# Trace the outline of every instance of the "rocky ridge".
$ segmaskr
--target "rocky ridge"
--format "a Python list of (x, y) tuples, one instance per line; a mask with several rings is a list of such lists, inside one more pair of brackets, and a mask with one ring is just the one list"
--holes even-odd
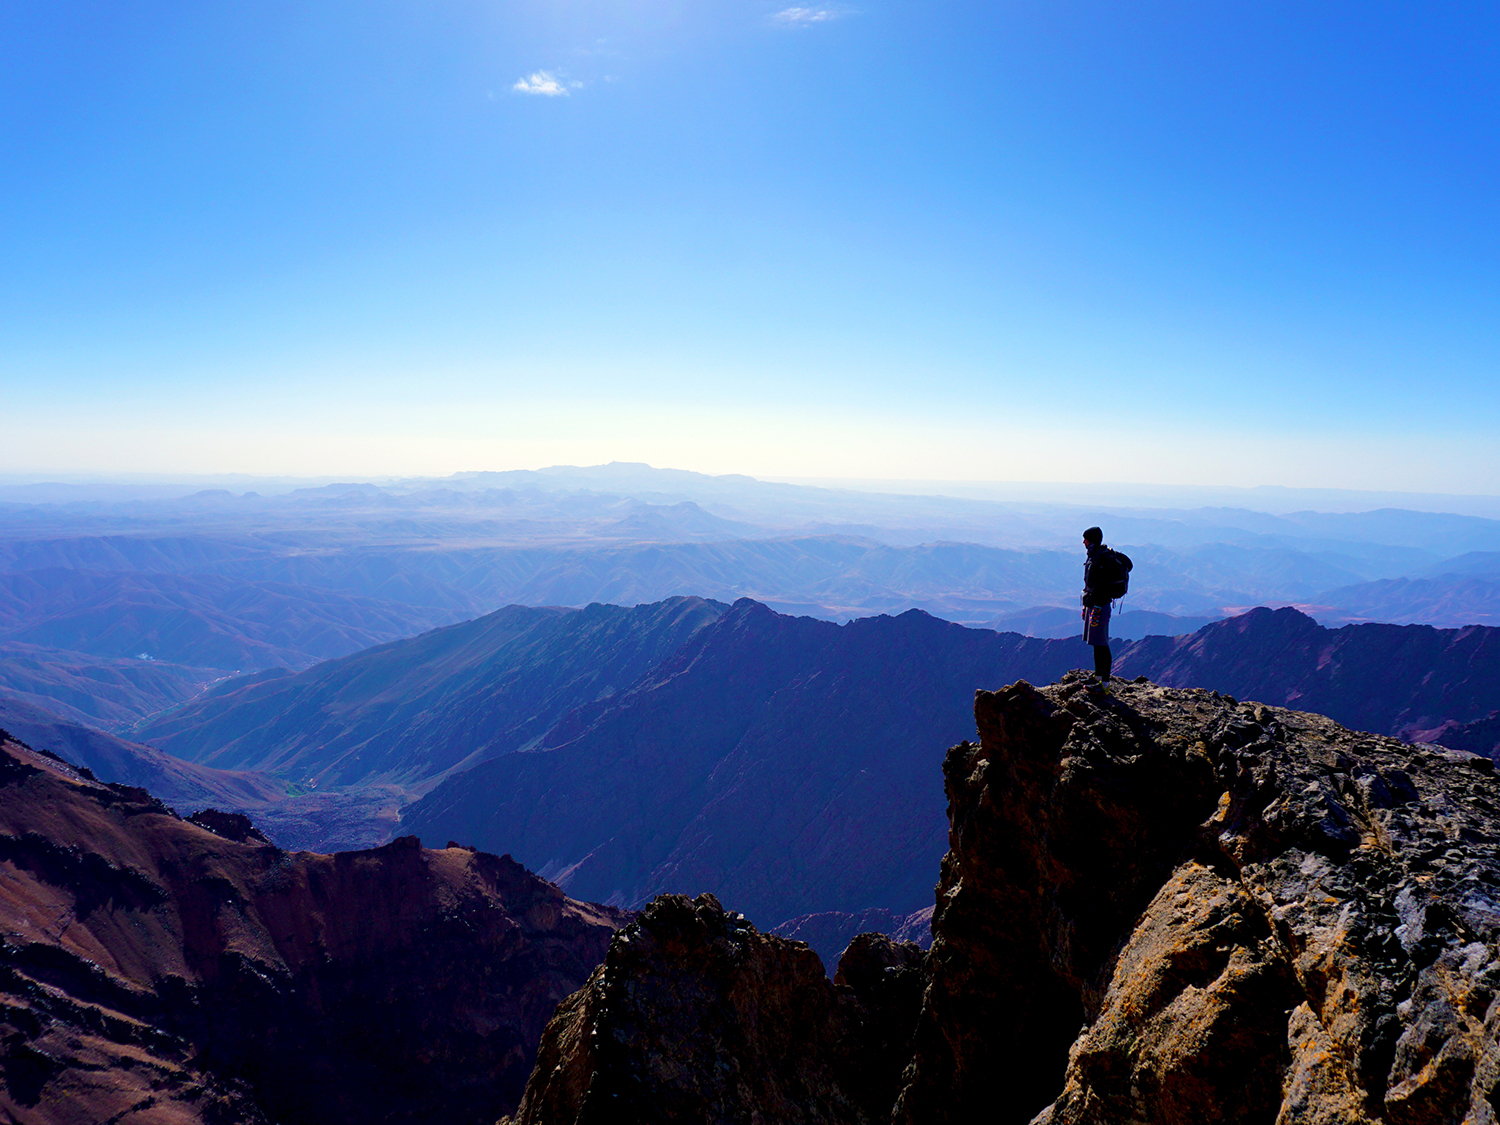
[[(595, 1122), (1031, 1122), (1035, 1125), (1218, 1122), (1324, 1125), (1482, 1125), (1495, 1121), (1500, 1089), (1500, 785), (1488, 758), (1348, 730), (1326, 718), (1204, 692), (1116, 680), (1107, 694), (1082, 675), (1040, 690), (1024, 682), (975, 697), (979, 740), (952, 748), (944, 764), (951, 830), (938, 885), (931, 951), (888, 954), (875, 972), (858, 968), (866, 938), (851, 945), (835, 985), (819, 981), (800, 945), (764, 935), (711, 900), (660, 899), (614, 940), (605, 964), (550, 1024), (516, 1122), (531, 1125)], [(802, 1022), (789, 1030), (777, 1014), (792, 1010)]]
[(1423, 625), (1359, 624), (1330, 630), (1293, 608), (1271, 609), (1260, 607), (1180, 637), (1149, 637), (1122, 647), (1116, 654), (1115, 673), (1128, 678), (1146, 674), (1153, 682), (1176, 687), (1208, 687), (1243, 698), (1324, 714), (1348, 726), (1414, 740), (1443, 722), (1468, 723), (1489, 713), (1500, 696), (1500, 629), (1480, 626), (1444, 630)]

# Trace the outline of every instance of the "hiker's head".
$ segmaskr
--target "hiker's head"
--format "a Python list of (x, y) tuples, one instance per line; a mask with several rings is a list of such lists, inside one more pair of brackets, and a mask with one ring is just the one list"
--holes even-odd
[(1095, 526), (1087, 529), (1083, 532), (1083, 542), (1089, 546), (1099, 546), (1102, 542), (1102, 532), (1099, 527)]

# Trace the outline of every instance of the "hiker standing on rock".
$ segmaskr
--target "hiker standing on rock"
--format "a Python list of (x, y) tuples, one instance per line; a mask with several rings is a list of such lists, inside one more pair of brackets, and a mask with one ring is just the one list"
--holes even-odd
[(1103, 545), (1101, 528), (1094, 526), (1084, 531), (1082, 538), (1087, 551), (1082, 596), (1083, 640), (1094, 647), (1095, 674), (1106, 687), (1109, 682), (1112, 666), (1112, 655), (1109, 645), (1109, 625), (1112, 601), (1124, 596), (1128, 586), (1128, 578), (1132, 565), (1128, 557)]

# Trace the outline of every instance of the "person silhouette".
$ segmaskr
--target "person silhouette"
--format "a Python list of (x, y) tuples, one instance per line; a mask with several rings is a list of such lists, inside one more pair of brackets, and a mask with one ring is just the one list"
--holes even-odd
[(1083, 641), (1093, 646), (1096, 677), (1107, 687), (1110, 680), (1112, 665), (1112, 655), (1109, 645), (1110, 598), (1106, 591), (1118, 568), (1109, 549), (1104, 546), (1101, 528), (1095, 526), (1084, 530), (1082, 537), (1087, 553), (1084, 569), (1084, 580), (1082, 596)]

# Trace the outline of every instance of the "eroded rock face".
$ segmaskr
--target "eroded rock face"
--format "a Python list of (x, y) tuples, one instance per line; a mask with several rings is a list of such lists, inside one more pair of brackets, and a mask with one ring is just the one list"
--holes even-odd
[(1040, 691), (1023, 682), (975, 700), (980, 743), (954, 747), (945, 764), (952, 828), (935, 914), (930, 982), (896, 1118), (904, 1123), (985, 1120), (1074, 1125), (1138, 1122), (1491, 1123), (1500, 1062), (1500, 924), (1499, 789), (1489, 760), (1352, 732), (1322, 717), (1236, 702), (1212, 693), (1117, 682), (1109, 696), (1076, 678)]
[(578, 988), (601, 959), (625, 914), (573, 901), (511, 860), (467, 849), (425, 849), (411, 836), (379, 849), (330, 855), (285, 852), (267, 844), (242, 817), (211, 812), (185, 822), (142, 789), (98, 783), (60, 762), (0, 738), (0, 1118), (35, 1125), (82, 1122), (182, 1123), (490, 1122), (517, 1103), (543, 1028), (560, 1000)]
[(859, 1125), (887, 1121), (922, 987), (922, 950), (875, 934), (853, 945), (836, 985), (828, 980), (818, 956), (802, 943), (760, 933), (741, 915), (725, 911), (713, 897), (661, 896), (615, 938), (605, 962), (582, 990), (565, 1002), (544, 1035), (535, 1071), (512, 1125), (555, 1123), (591, 1125), (752, 1123)]

